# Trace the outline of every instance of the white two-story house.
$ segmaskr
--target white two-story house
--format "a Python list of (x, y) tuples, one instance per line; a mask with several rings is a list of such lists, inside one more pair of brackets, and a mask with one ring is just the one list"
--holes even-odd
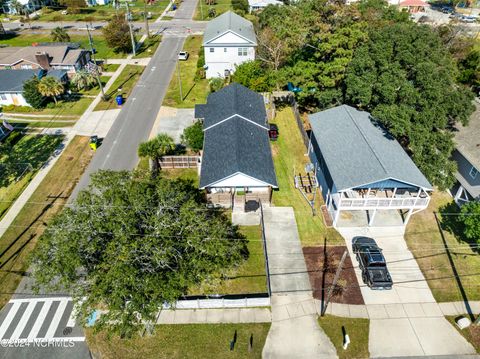
[(212, 20), (208, 23), (204, 33), (203, 44), (205, 55), (206, 77), (210, 78), (227, 76), (235, 71), (235, 67), (240, 64), (255, 59), (255, 51), (257, 44), (256, 36), (251, 22), (232, 12), (229, 11)]

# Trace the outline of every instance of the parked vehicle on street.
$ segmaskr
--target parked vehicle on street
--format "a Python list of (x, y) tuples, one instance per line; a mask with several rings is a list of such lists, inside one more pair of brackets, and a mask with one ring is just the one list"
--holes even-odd
[(392, 289), (393, 283), (389, 271), (388, 272), (386, 261), (382, 253), (382, 249), (378, 247), (374, 239), (367, 237), (353, 237), (352, 244), (353, 251), (356, 256), (359, 266), (362, 271), (362, 281), (372, 289), (379, 290), (387, 290)]
[(178, 58), (179, 60), (186, 61), (188, 59), (189, 55), (189, 53), (185, 51), (181, 51), (180, 53), (179, 51)]

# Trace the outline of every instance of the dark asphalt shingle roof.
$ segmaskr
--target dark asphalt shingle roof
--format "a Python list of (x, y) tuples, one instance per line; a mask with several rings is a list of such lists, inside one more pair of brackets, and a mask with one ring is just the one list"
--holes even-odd
[(256, 37), (254, 29), (252, 23), (246, 19), (236, 14), (231, 11), (228, 11), (210, 21), (209, 21), (204, 32), (203, 45), (205, 45), (212, 40), (225, 33), (229, 31), (233, 32), (242, 37), (246, 39), (253, 44), (256, 45)]
[(210, 94), (207, 99), (207, 104), (195, 105), (195, 118), (204, 118), (204, 129), (208, 128), (234, 115), (239, 115), (267, 129), (267, 117), (264, 103), (263, 96), (251, 90), (244, 86), (237, 83), (232, 84), (216, 92)]
[(204, 148), (200, 178), (200, 188), (205, 188), (212, 184), (239, 172), (264, 182), (274, 187), (278, 187), (269, 142), (268, 131), (235, 115), (235, 117), (216, 126), (206, 131), (205, 132)]
[(41, 75), (41, 77), (47, 76), (51, 76), (60, 79), (64, 78), (67, 72), (64, 70), (51, 70), (47, 72), (43, 70), (32, 70), (23, 69), (19, 70), (0, 70), (0, 92), (4, 93), (23, 92), (23, 83), (28, 80), (34, 77)]
[(0, 70), (0, 92), (6, 93), (15, 92), (23, 92), (23, 83), (30, 79), (38, 74), (39, 70)]
[(309, 116), (312, 129), (334, 183), (338, 191), (356, 187), (390, 178), (427, 189), (432, 189), (432, 186), (416, 166), (398, 142), (381, 127), (373, 122), (370, 114), (346, 105), (343, 105), (313, 114)]

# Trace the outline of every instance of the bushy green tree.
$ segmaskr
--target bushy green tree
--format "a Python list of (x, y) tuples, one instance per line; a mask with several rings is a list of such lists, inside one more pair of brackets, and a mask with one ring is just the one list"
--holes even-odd
[(232, 6), (233, 10), (243, 12), (241, 13), (245, 14), (249, 12), (249, 5), (247, 0), (232, 0)]
[(33, 77), (33, 78), (24, 82), (23, 87), (23, 96), (28, 104), (34, 108), (39, 109), (43, 107), (44, 102), (44, 98), (38, 89), (39, 81), (37, 77)]
[(459, 61), (459, 71), (460, 69), (459, 81), (472, 87), (473, 90), (480, 95), (480, 49), (476, 49), (472, 48), (468, 53), (467, 56)]
[(102, 30), (103, 35), (109, 47), (113, 49), (117, 52), (132, 52), (132, 47), (130, 35), (129, 28), (128, 24), (124, 16), (120, 14), (121, 15), (115, 15)]
[(460, 220), (463, 224), (464, 228), (464, 234), (466, 238), (480, 245), (480, 201), (470, 201), (462, 206), (461, 211)]
[(265, 91), (270, 91), (273, 87), (271, 79), (272, 74), (269, 70), (264, 68), (259, 59), (254, 61), (248, 61), (238, 65), (233, 75), (233, 81), (237, 82), (249, 88), (254, 91), (260, 92)]
[(196, 152), (200, 151), (203, 147), (204, 136), (202, 123), (200, 121), (196, 121), (194, 124), (184, 129), (183, 133), (181, 136), (181, 142), (185, 145), (192, 150)]
[(213, 92), (219, 91), (221, 89), (225, 86), (225, 81), (223, 78), (219, 77), (215, 78), (210, 79), (209, 83), (210, 91)]
[(397, 138), (407, 151), (411, 153), (414, 161), (431, 182), (443, 189), (450, 187), (453, 183), (456, 166), (450, 158), (454, 146), (450, 129), (457, 121), (466, 124), (473, 109), (472, 101), (473, 97), (470, 92), (455, 82), (457, 71), (450, 54), (442, 44), (437, 34), (428, 27), (407, 23), (397, 23), (371, 29), (368, 42), (356, 50), (355, 55), (348, 68), (345, 83), (346, 101), (370, 112)]
[(247, 252), (245, 242), (225, 215), (217, 211), (207, 209), (200, 193), (191, 182), (184, 180), (153, 179), (149, 176), (126, 172), (102, 171), (91, 176), (91, 184), (88, 189), (80, 193), (74, 205), (63, 210), (45, 231), (32, 257), (33, 276), (38, 286), (51, 290), (67, 290), (73, 297), (79, 309), (78, 314), (79, 321), (84, 324), (96, 309), (105, 310), (95, 324), (98, 329), (106, 329), (126, 337), (143, 328), (143, 323), (154, 321), (162, 304), (167, 303), (173, 304), (192, 287), (211, 276), (219, 275), (242, 261)]

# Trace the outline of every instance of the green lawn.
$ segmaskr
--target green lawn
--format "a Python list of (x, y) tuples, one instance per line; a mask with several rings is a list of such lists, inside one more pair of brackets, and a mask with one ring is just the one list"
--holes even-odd
[[(138, 337), (130, 339), (120, 339), (117, 335), (109, 339), (106, 333), (94, 334), (90, 328), (86, 332), (87, 343), (94, 357), (109, 359), (139, 358), (146, 359), (166, 359), (217, 358), (228, 359), (261, 358), (262, 351), (270, 326), (270, 322), (260, 324), (195, 324), (173, 325), (159, 325), (152, 336)], [(237, 332), (237, 340), (233, 351), (230, 350), (230, 343)], [(248, 352), (248, 345), (252, 335), (253, 341), (252, 351)]]
[(161, 36), (156, 35), (149, 38), (148, 38), (144, 41), (138, 50), (136, 56), (133, 58), (144, 58), (153, 56), (161, 42)]
[[(92, 88), (87, 90), (83, 90), (79, 91), (79, 94), (84, 95), (95, 96), (99, 94), (100, 93), (100, 89), (98, 85), (97, 85)], [(100, 76), (100, 80), (102, 84), (102, 85), (104, 88), (106, 84), (110, 79), (112, 77), (108, 76)]]
[[(69, 13), (66, 15), (61, 15), (61, 10), (57, 11), (51, 11), (45, 12), (39, 17), (38, 21), (85, 21), (89, 22), (109, 20), (116, 12), (115, 8), (111, 5), (97, 5), (99, 6), (81, 8), (78, 14)], [(143, 20), (144, 5), (143, 1), (132, 1), (128, 3), (133, 17), (133, 21), (139, 21)], [(157, 0), (153, 5), (147, 5), (147, 12), (152, 12), (152, 21), (161, 14), (168, 4), (169, 0)], [(119, 14), (125, 13), (125, 8), (123, 5), (118, 11)]]
[[(208, 16), (210, 8), (214, 8), (217, 16), (218, 16), (229, 10), (232, 10), (232, 5), (231, 0), (215, 0), (215, 5), (207, 5), (205, 0), (199, 0), (197, 6), (194, 16), (193, 20), (209, 20), (210, 18)], [(203, 18), (202, 16), (203, 13)]]
[(480, 325), (472, 325), (466, 329), (460, 330), (457, 326), (455, 322), (455, 320), (456, 316), (446, 316), (446, 318), (456, 329), (462, 336), (473, 345), (477, 352), (478, 353), (480, 353)]
[(301, 241), (303, 246), (319, 245), (323, 245), (326, 237), (327, 245), (344, 245), (344, 241), (337, 231), (331, 228), (327, 228), (324, 224), (320, 209), (323, 202), (320, 191), (317, 193), (316, 200), (317, 215), (313, 217), (311, 209), (307, 202), (298, 189), (295, 188), (293, 176), (294, 168), (297, 171), (304, 171), (305, 165), (309, 162), (309, 158), (305, 154), (307, 150), (304, 145), (291, 108), (287, 107), (277, 111), (276, 119), (270, 122), (277, 124), (279, 131), (279, 137), (277, 141), (272, 143), (272, 148), (274, 163), (279, 189), (273, 193), (273, 201), (276, 206), (290, 206), (294, 208), (296, 220)]
[(9, 123), (22, 126), (22, 127), (39, 128), (45, 128), (49, 127), (53, 128), (64, 127), (70, 127), (74, 125), (76, 121), (66, 120), (59, 120), (41, 121), (25, 121), (24, 119), (18, 118), (14, 118), (16, 119), (9, 119)]
[[(35, 246), (38, 239), (45, 229), (45, 223), (49, 222), (55, 214), (60, 211), (90, 160), (92, 154), (88, 146), (89, 137), (78, 137), (74, 138), (32, 196), (29, 201), (22, 209), (12, 224), (0, 239), (0, 281), (2, 288), (0, 295), (0, 308), (5, 305), (23, 277), (28, 265), (28, 259)], [(41, 148), (31, 148), (29, 152), (42, 151)]]
[[(353, 318), (346, 318), (326, 315), (323, 317), (319, 317), (318, 322), (321, 327), (332, 342), (336, 349), (340, 359), (356, 359), (369, 358), (368, 342), (369, 338), (369, 319)], [(343, 326), (350, 338), (350, 343), (346, 351), (343, 348), (344, 337), (342, 328)]]
[[(460, 287), (454, 277), (455, 273), (443, 244), (441, 233), (435, 219), (434, 212), (457, 213), (458, 209), (450, 195), (445, 192), (435, 191), (433, 195), (428, 209), (413, 215), (407, 227), (405, 236), (409, 248), (413, 253), (429, 285), (436, 300), (442, 302), (463, 300)], [(480, 300), (480, 257), (478, 249), (473, 250), (458, 231), (452, 231), (448, 230), (449, 219), (453, 221), (457, 217), (438, 215), (444, 226), (443, 233), (447, 242), (453, 263), (464, 291), (468, 300)]]
[[(198, 172), (196, 168), (192, 168), (188, 169), (165, 169), (161, 171), (162, 176), (163, 176), (170, 179), (179, 178), (187, 180), (191, 180), (193, 182), (194, 186), (198, 187), (199, 183), (199, 179)], [(148, 168), (148, 160), (147, 163), (143, 165)]]
[[(35, 34), (23, 33), (15, 36), (11, 36), (7, 39), (0, 40), (0, 44), (12, 46), (30, 46), (34, 43), (49, 42), (53, 42), (49, 34)], [(124, 58), (128, 55), (124, 53), (115, 53), (113, 49), (109, 48), (105, 40), (101, 34), (93, 36), (94, 47), (96, 50), (96, 59), (120, 58)], [(81, 47), (85, 49), (90, 49), (88, 35), (85, 33), (81, 35), (73, 33), (67, 29), (71, 39), (71, 42), (76, 42), (80, 43)]]
[[(202, 44), (202, 36), (193, 36), (186, 39), (183, 50), (189, 52), (190, 55), (187, 61), (179, 61), (178, 64), (179, 68), (177, 68), (171, 79), (167, 93), (164, 100), (163, 105), (178, 108), (193, 108), (196, 103), (205, 103), (209, 90), (208, 80), (205, 79), (195, 80), (195, 75), (197, 68), (197, 64), (199, 51), (203, 51), (201, 44)], [(180, 70), (180, 74), (182, 86), (183, 101), (181, 101), (180, 97), (178, 77), (178, 70)]]
[(267, 293), (265, 265), (260, 226), (242, 226), (238, 228), (248, 241), (247, 246), (249, 255), (247, 259), (237, 268), (229, 270), (224, 273), (225, 279), (214, 278), (211, 282), (205, 282), (190, 291), (189, 295), (220, 294)]
[(144, 69), (144, 66), (127, 65), (109, 89), (106, 94), (110, 98), (106, 101), (100, 101), (96, 107), (95, 107), (94, 111), (107, 110), (117, 108), (117, 105), (115, 99), (116, 95), (122, 94), (126, 102), (126, 98), (127, 99), (136, 83), (140, 77)]
[(106, 63), (102, 64), (102, 71), (105, 72), (115, 72), (120, 66), (120, 64), (111, 64)]
[(0, 217), (2, 217), (10, 207), (15, 199), (19, 196), (37, 172), (58, 146), (63, 139), (59, 136), (24, 135), (16, 131), (8, 137), (4, 143), (7, 151), (0, 153)]

